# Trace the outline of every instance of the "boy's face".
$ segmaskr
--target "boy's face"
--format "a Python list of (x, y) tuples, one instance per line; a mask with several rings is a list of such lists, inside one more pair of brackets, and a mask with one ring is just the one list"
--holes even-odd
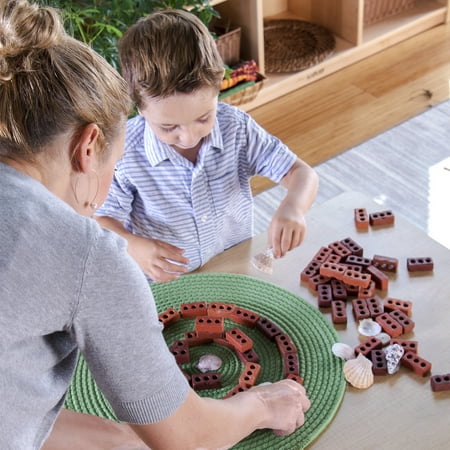
[(201, 145), (202, 139), (210, 133), (214, 125), (216, 116), (218, 98), (216, 89), (209, 88), (202, 88), (192, 93), (187, 94), (181, 93), (177, 93), (165, 98), (148, 98), (145, 102), (145, 108), (140, 110), (140, 113), (145, 119), (153, 131), (160, 141), (171, 146), (179, 153), (183, 155), (187, 155), (191, 152), (197, 152)]

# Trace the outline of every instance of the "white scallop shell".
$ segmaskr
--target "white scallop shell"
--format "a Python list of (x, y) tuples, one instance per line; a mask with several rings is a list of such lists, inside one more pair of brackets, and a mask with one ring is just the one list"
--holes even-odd
[(360, 320), (359, 324), (358, 331), (361, 335), (368, 336), (374, 336), (378, 334), (382, 331), (381, 325), (377, 322), (370, 318), (368, 318)]
[(216, 370), (220, 368), (222, 364), (222, 360), (216, 355), (212, 354), (206, 354), (202, 356), (201, 356), (198, 363), (196, 367), (203, 373)]
[(401, 345), (397, 344), (387, 345), (383, 350), (385, 354), (388, 374), (392, 374), (396, 373), (399, 369), (400, 365), (400, 361), (404, 353), (404, 349)]
[(375, 335), (376, 338), (380, 340), (383, 346), (388, 344), (390, 342), (391, 336), (388, 334), (384, 332), (378, 333), (380, 334)]
[(355, 356), (354, 349), (350, 346), (344, 343), (334, 343), (332, 347), (332, 353), (336, 356), (341, 358), (345, 360), (347, 360), (355, 358)]
[(350, 384), (356, 388), (361, 389), (365, 389), (371, 386), (374, 382), (374, 376), (372, 370), (372, 363), (370, 360), (360, 353), (355, 359), (349, 360), (345, 362), (343, 369), (345, 378)]

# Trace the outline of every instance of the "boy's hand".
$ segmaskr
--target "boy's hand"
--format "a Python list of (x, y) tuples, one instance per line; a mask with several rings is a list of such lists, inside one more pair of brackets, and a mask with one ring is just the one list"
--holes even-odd
[(281, 204), (277, 211), (275, 213), (270, 224), (268, 235), (269, 241), (268, 246), (273, 249), (273, 253), (275, 258), (283, 257), (287, 252), (299, 246), (303, 241), (306, 234), (306, 222), (304, 214), (297, 212), (286, 204)]
[(128, 250), (130, 254), (138, 263), (144, 272), (153, 280), (159, 282), (167, 282), (177, 279), (182, 274), (188, 272), (187, 265), (190, 261), (183, 256), (184, 250), (165, 242), (158, 240), (134, 235), (128, 238), (129, 245)]

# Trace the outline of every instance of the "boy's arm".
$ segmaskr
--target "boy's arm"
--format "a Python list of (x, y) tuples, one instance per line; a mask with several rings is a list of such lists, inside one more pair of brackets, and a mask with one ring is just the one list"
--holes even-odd
[(188, 259), (183, 256), (184, 250), (162, 241), (135, 235), (127, 230), (121, 222), (113, 218), (106, 216), (96, 216), (95, 218), (99, 225), (112, 231), (118, 234), (128, 241), (128, 252), (135, 260), (146, 274), (153, 280), (159, 282), (166, 282), (176, 279), (182, 274), (187, 272)]
[(306, 233), (306, 224), (305, 215), (316, 198), (319, 182), (318, 176), (315, 170), (299, 158), (297, 158), (293, 165), (283, 178), (281, 179), (280, 184), (287, 189), (286, 195), (280, 204), (273, 217), (269, 227), (269, 245), (272, 249), (275, 257), (283, 257), (287, 252), (300, 245), (304, 238)]
[(225, 400), (217, 400), (198, 396), (194, 391), (190, 391), (185, 401), (173, 415), (158, 423), (146, 425), (130, 425), (143, 441), (154, 450), (173, 448), (196, 449), (223, 449), (231, 447), (257, 429), (270, 428), (280, 435), (290, 434), (304, 423), (304, 413), (309, 409), (310, 403), (303, 386), (291, 380), (285, 380), (273, 384), (256, 387)]

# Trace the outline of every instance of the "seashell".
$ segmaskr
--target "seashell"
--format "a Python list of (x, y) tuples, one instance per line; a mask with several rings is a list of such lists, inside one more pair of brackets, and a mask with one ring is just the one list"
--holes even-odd
[(216, 355), (212, 354), (206, 354), (202, 356), (201, 356), (198, 363), (196, 367), (203, 373), (210, 371), (214, 371), (219, 369), (220, 368), (222, 364), (222, 360)]
[(382, 331), (382, 329), (381, 325), (377, 322), (370, 318), (368, 318), (360, 320), (359, 324), (358, 331), (361, 335), (368, 336), (374, 336), (378, 334)]
[(374, 376), (372, 370), (372, 362), (362, 354), (358, 354), (357, 358), (346, 361), (343, 368), (345, 378), (350, 384), (356, 388), (361, 389), (365, 389), (371, 386), (374, 382)]
[(272, 274), (273, 272), (273, 264), (274, 258), (273, 251), (270, 247), (269, 249), (252, 257), (251, 261), (254, 267), (261, 271), (265, 273)]
[(378, 333), (375, 337), (380, 340), (383, 346), (388, 344), (390, 342), (391, 336), (388, 334), (384, 332)]
[(354, 349), (348, 345), (344, 343), (334, 343), (332, 347), (332, 352), (335, 356), (340, 357), (340, 358), (345, 360), (354, 359), (355, 357)]
[(404, 353), (404, 349), (401, 345), (397, 344), (387, 345), (383, 350), (385, 354), (388, 374), (394, 374), (399, 370), (400, 364), (401, 359)]

